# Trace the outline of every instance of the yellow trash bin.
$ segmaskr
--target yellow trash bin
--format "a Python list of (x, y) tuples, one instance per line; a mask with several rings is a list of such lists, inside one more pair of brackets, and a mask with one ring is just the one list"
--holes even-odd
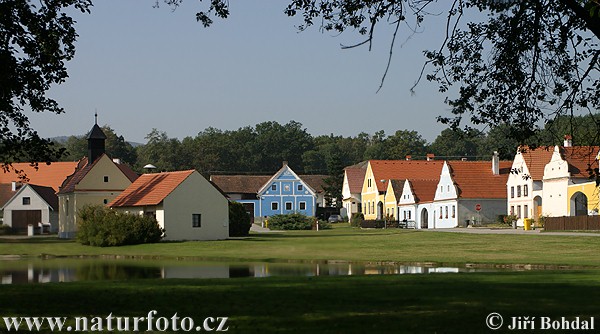
[(532, 228), (533, 219), (529, 218), (526, 218), (522, 221), (524, 221), (524, 230), (531, 230)]

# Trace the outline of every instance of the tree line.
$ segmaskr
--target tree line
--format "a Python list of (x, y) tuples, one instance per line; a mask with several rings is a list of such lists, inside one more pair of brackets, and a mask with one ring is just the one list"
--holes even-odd
[[(106, 151), (111, 157), (120, 159), (138, 172), (144, 172), (143, 165), (152, 164), (160, 171), (195, 169), (204, 175), (219, 174), (271, 174), (280, 168), (283, 161), (287, 161), (291, 168), (298, 173), (335, 175), (341, 173), (344, 167), (369, 159), (404, 159), (408, 154), (414, 159), (423, 159), (430, 152), (440, 159), (451, 159), (488, 160), (495, 150), (499, 152), (501, 159), (512, 160), (519, 142), (511, 137), (511, 126), (504, 124), (485, 131), (475, 130), (470, 131), (445, 129), (430, 144), (417, 131), (399, 130), (388, 136), (383, 130), (370, 134), (362, 132), (355, 136), (346, 137), (334, 134), (313, 136), (299, 122), (291, 121), (286, 124), (269, 121), (233, 130), (222, 130), (211, 127), (199, 132), (195, 137), (173, 138), (164, 132), (154, 128), (145, 138), (147, 143), (135, 147), (107, 125), (102, 128), (107, 136)], [(566, 117), (559, 118), (547, 126), (532, 143), (539, 145), (551, 145), (562, 144), (564, 134), (571, 134), (575, 145), (594, 145), (599, 141), (594, 136), (596, 123), (593, 115), (570, 118)], [(76, 161), (87, 154), (86, 136), (70, 136), (64, 143), (54, 143), (59, 148), (64, 148), (68, 154), (62, 161)]]

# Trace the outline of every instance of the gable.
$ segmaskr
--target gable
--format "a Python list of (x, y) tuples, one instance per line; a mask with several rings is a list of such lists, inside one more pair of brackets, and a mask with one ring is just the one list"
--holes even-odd
[(41, 206), (48, 207), (52, 210), (56, 210), (58, 207), (58, 199), (52, 187), (35, 186), (27, 184), (22, 187), (6, 202), (2, 208), (3, 209), (13, 206), (21, 208), (22, 206), (22, 199), (25, 197), (29, 197), (31, 200), (30, 204), (31, 209), (37, 209)]
[(75, 190), (125, 190), (131, 183), (131, 181), (123, 172), (107, 155), (103, 155), (97, 160), (78, 183), (75, 187)]
[[(282, 168), (271, 177), (258, 191), (258, 195), (274, 195), (281, 194), (282, 191), (289, 192), (293, 192), (297, 191), (298, 184), (302, 184), (302, 191), (313, 196), (317, 196), (315, 190), (308, 183), (304, 181), (285, 163)], [(275, 190), (271, 190), (273, 185), (275, 185)], [(289, 187), (283, 189), (280, 187)]]

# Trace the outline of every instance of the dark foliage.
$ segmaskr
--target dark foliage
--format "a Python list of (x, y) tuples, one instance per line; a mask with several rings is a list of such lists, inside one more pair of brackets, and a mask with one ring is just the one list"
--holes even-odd
[(250, 216), (246, 211), (242, 203), (235, 202), (229, 202), (229, 237), (235, 237), (248, 236), (251, 225), (251, 220)]
[(314, 217), (309, 217), (299, 213), (295, 213), (293, 214), (282, 214), (269, 217), (268, 222), (268, 228), (275, 230), (311, 230), (314, 222)]
[(155, 243), (161, 240), (165, 231), (161, 229), (154, 217), (129, 214), (117, 212), (102, 206), (86, 206), (79, 212), (77, 239), (81, 244), (101, 247), (129, 245), (148, 243)]

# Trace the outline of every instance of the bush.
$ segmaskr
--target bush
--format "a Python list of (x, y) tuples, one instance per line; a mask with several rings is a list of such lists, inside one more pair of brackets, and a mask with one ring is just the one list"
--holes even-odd
[[(319, 230), (332, 229), (332, 223), (326, 220), (319, 220), (318, 222), (319, 226)], [(315, 225), (314, 229), (316, 229), (316, 222), (315, 220)]]
[(13, 234), (13, 229), (9, 226), (8, 225), (0, 224), (0, 235), (8, 235)]
[(283, 214), (272, 216), (268, 218), (268, 228), (275, 230), (311, 230), (315, 218), (298, 213), (294, 213), (292, 214)]
[(353, 213), (350, 220), (350, 223), (352, 227), (360, 227), (361, 222), (364, 221), (364, 214), (360, 212), (356, 212), (358, 213)]
[(229, 236), (232, 237), (248, 236), (251, 225), (251, 219), (242, 203), (234, 202), (229, 202)]
[(85, 206), (79, 214), (77, 239), (81, 244), (101, 247), (112, 246), (117, 246), (159, 242), (164, 234), (164, 229), (160, 228), (157, 221), (154, 217), (122, 213), (111, 210), (102, 206)]

